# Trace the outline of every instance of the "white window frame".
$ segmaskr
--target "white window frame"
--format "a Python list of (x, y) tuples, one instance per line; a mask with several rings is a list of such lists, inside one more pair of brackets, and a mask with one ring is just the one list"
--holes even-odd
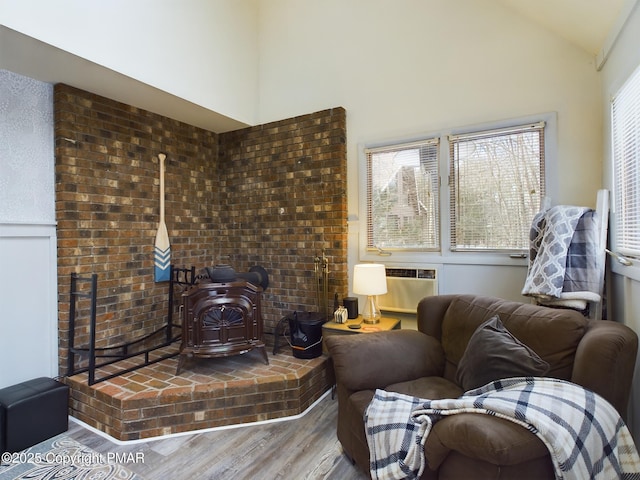
[(607, 173), (610, 175), (608, 184), (612, 194), (609, 237), (610, 247), (615, 254), (622, 255), (621, 259), (628, 260), (623, 263), (613, 258), (609, 259), (612, 272), (636, 281), (640, 281), (640, 257), (635, 256), (635, 252), (631, 251), (622, 247), (618, 237), (620, 210), (619, 212), (618, 198), (619, 192), (617, 187), (614, 130), (613, 126), (614, 118), (613, 112), (615, 99), (619, 96), (622, 89), (632, 80), (634, 76), (639, 74), (640, 70), (640, 66), (633, 71), (623, 80), (613, 86), (610, 92), (610, 103), (608, 113), (609, 117), (608, 119), (609, 159)]
[[(445, 129), (435, 132), (431, 131), (418, 136), (390, 139), (386, 141), (363, 142), (358, 145), (359, 163), (359, 195), (358, 222), (350, 221), (351, 232), (358, 234), (358, 253), (359, 261), (379, 262), (392, 264), (449, 264), (527, 266), (526, 254), (502, 252), (451, 251), (450, 198), (449, 179), (449, 136), (481, 131), (506, 128), (529, 123), (545, 122), (545, 172), (546, 196), (553, 200), (559, 190), (559, 181), (557, 175), (557, 114), (552, 112), (538, 114), (458, 128)], [(436, 252), (403, 251), (383, 252), (374, 251), (367, 248), (367, 181), (365, 149), (407, 143), (433, 137), (440, 137), (440, 150), (439, 154), (440, 170), (440, 251)]]
[[(388, 252), (399, 251), (440, 251), (441, 246), (440, 235), (440, 214), (441, 210), (440, 205), (439, 183), (440, 175), (439, 167), (440, 159), (439, 144), (440, 138), (426, 138), (422, 140), (413, 142), (389, 145), (383, 147), (365, 148), (366, 168), (365, 176), (366, 182), (366, 206), (367, 250), (379, 252), (378, 251), (383, 250)], [(370, 191), (372, 186), (369, 181), (369, 177), (371, 166), (370, 157), (380, 153), (385, 154), (410, 150), (414, 150), (421, 147), (433, 148), (436, 153), (436, 161), (435, 165), (437, 175), (435, 189), (436, 196), (435, 203), (436, 216), (433, 220), (437, 228), (435, 232), (436, 239), (434, 245), (426, 245), (423, 247), (409, 247), (405, 248), (401, 247), (382, 244), (370, 244), (370, 238), (373, 234), (373, 227), (370, 223), (371, 212), (370, 211), (371, 198), (374, 193)]]
[[(640, 68), (635, 70), (618, 90), (611, 100), (610, 110), (611, 126), (611, 162), (613, 185), (614, 220), (613, 225), (616, 251), (626, 256), (636, 259), (640, 259), (640, 204)], [(629, 181), (620, 177), (626, 172), (634, 178)], [(635, 195), (631, 199), (630, 194)]]
[[(450, 249), (454, 251), (465, 252), (475, 251), (485, 253), (490, 252), (513, 254), (524, 254), (529, 250), (528, 240), (529, 230), (533, 217), (543, 204), (546, 193), (546, 182), (544, 176), (546, 164), (544, 155), (545, 131), (545, 122), (539, 122), (516, 125), (504, 128), (484, 130), (449, 136), (449, 144), (450, 150), (449, 154), (450, 166), (449, 173), (450, 195), (451, 241)], [(455, 170), (459, 160), (466, 157), (455, 153), (460, 151), (454, 147), (458, 146), (464, 151), (463, 147), (468, 141), (473, 145), (477, 141), (490, 138), (492, 139), (522, 134), (535, 133), (538, 139), (542, 132), (541, 148), (541, 158), (537, 158), (536, 163), (542, 162), (539, 172), (541, 176), (533, 194), (534, 201), (538, 201), (536, 209), (526, 223), (519, 226), (522, 231), (522, 245), (509, 247), (503, 245), (481, 246), (483, 234), (479, 231), (483, 226), (472, 223), (472, 237), (475, 241), (473, 245), (454, 245), (454, 239), (457, 233), (454, 223), (465, 218), (456, 211), (461, 194), (466, 192), (456, 192), (457, 179), (467, 179), (466, 175), (461, 175)], [(481, 201), (475, 203), (483, 212), (487, 201), (483, 196)], [(484, 156), (478, 166), (488, 165)], [(504, 178), (500, 182), (500, 188), (504, 187)], [(501, 174), (506, 169), (499, 169)], [(522, 162), (518, 162), (519, 169)], [(513, 227), (513, 222), (508, 226)]]

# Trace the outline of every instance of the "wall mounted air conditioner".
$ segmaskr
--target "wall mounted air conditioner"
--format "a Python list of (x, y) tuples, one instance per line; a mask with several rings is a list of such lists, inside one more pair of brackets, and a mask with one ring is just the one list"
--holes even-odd
[(419, 301), (424, 297), (438, 294), (437, 271), (432, 268), (396, 268), (386, 267), (386, 273), (388, 294), (378, 296), (378, 305), (381, 310), (406, 313), (416, 313)]

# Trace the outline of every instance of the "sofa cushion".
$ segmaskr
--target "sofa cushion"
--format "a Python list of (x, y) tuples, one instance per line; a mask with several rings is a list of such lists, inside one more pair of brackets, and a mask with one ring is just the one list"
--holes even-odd
[(431, 399), (458, 398), (463, 392), (461, 388), (452, 382), (441, 377), (423, 377), (411, 381), (395, 383), (386, 387), (385, 390), (425, 399)]
[(446, 360), (444, 376), (454, 382), (458, 364), (464, 353), (469, 340), (479, 325), (495, 315), (499, 315), (502, 322), (512, 335), (531, 348), (551, 366), (547, 375), (570, 381), (577, 348), (587, 329), (588, 320), (578, 312), (566, 309), (557, 309), (487, 297), (470, 295), (458, 295), (452, 300), (442, 320), (442, 344)]
[(533, 350), (513, 336), (502, 323), (498, 315), (495, 315), (478, 327), (471, 337), (464, 353), (458, 365), (456, 381), (465, 391), (477, 388), (497, 379), (521, 376), (543, 376), (549, 369), (549, 364), (540, 358)]

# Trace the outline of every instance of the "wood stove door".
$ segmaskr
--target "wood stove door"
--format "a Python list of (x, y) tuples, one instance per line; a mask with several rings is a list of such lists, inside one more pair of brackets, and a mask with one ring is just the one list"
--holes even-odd
[(224, 348), (225, 345), (229, 346), (248, 343), (251, 337), (250, 327), (253, 323), (253, 306), (251, 302), (240, 296), (226, 296), (220, 298), (208, 299), (205, 306), (197, 312), (197, 322), (198, 328), (194, 328), (194, 345), (206, 350)]

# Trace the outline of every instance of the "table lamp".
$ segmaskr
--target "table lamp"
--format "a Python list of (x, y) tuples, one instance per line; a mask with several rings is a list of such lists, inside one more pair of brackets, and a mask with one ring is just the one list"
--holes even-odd
[(387, 293), (386, 275), (385, 266), (381, 264), (359, 264), (354, 266), (353, 293), (367, 296), (367, 298), (362, 315), (364, 323), (379, 323), (381, 315), (377, 303), (377, 295), (383, 294)]

